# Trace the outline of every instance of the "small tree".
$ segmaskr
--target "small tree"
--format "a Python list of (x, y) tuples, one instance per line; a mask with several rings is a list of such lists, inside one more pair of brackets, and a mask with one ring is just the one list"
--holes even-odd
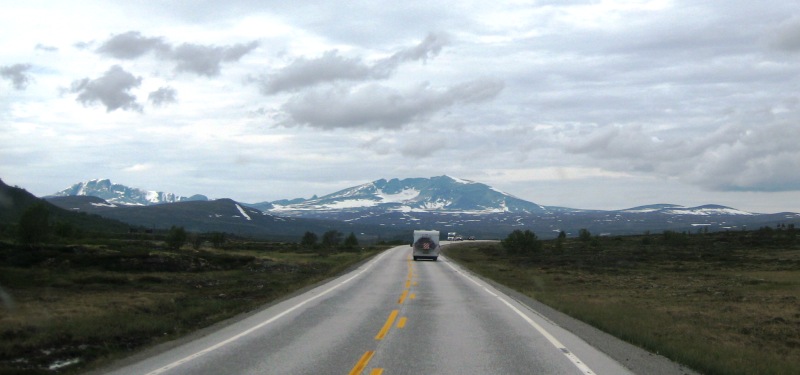
[(170, 229), (167, 235), (166, 240), (167, 247), (174, 250), (180, 249), (186, 242), (188, 238), (187, 233), (183, 227), (177, 227), (173, 225)]
[(192, 247), (195, 250), (199, 250), (204, 242), (204, 237), (197, 233), (193, 233), (188, 236)]
[(579, 230), (579, 234), (578, 236), (579, 240), (583, 242), (587, 242), (591, 241), (592, 237), (590, 232), (588, 229), (582, 228)]
[(27, 208), (20, 217), (18, 229), (18, 237), (21, 243), (29, 245), (39, 244), (45, 240), (49, 232), (49, 209), (42, 203), (36, 203)]
[(351, 250), (356, 248), (359, 244), (357, 239), (354, 233), (352, 231), (344, 241), (344, 247)]
[(225, 242), (226, 241), (225, 234), (220, 232), (212, 232), (209, 236), (209, 241), (211, 242), (212, 246), (216, 248), (220, 248)]
[(564, 243), (566, 239), (566, 234), (564, 230), (560, 231), (556, 241), (555, 248), (556, 252), (559, 253), (563, 252)]
[(317, 244), (318, 238), (316, 234), (312, 232), (308, 231), (307, 230), (301, 240), (301, 246), (305, 248), (312, 248), (316, 246)]
[(336, 230), (331, 230), (324, 233), (322, 239), (322, 246), (329, 248), (337, 247), (341, 243), (342, 239), (342, 234)]

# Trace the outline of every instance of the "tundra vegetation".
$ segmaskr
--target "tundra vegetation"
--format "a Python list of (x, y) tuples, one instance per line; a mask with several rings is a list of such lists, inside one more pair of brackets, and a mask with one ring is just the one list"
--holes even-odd
[[(561, 236), (554, 240), (540, 241), (534, 235), (516, 231), (500, 243), (470, 242), (460, 243), (446, 250), (447, 256), (477, 273), (514, 289), (629, 342), (669, 358), (705, 374), (800, 374), (800, 242), (794, 224), (763, 228), (753, 231), (704, 232), (691, 233), (668, 231), (662, 233), (620, 237), (594, 236), (584, 228), (576, 238)], [(533, 245), (521, 250), (519, 245), (531, 241)]]
[[(239, 238), (221, 233), (188, 233), (181, 227), (172, 227), (169, 231), (64, 238), (54, 233), (40, 230), (45, 214), (35, 207), (18, 229), (21, 236), (0, 241), (0, 374), (70, 374), (100, 367), (143, 348), (174, 339), (196, 330), (260, 307), (310, 285), (339, 274), (349, 267), (383, 250), (386, 246), (359, 246), (354, 235), (345, 244), (325, 243), (323, 256), (322, 246), (306, 238), (305, 244), (258, 241)], [(338, 233), (328, 237), (338, 238)]]

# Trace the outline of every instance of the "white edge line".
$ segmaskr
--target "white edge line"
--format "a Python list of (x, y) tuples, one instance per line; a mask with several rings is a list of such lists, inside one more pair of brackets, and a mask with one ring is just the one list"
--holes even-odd
[(146, 375), (157, 375), (204, 355), (241, 338), (267, 325), (296, 310), (304, 305), (329, 293), (359, 276), (369, 269), (389, 251), (385, 251), (369, 263), (359, 272), (324, 291), (297, 304), (275, 316), (252, 327), (230, 338), (176, 361), (148, 373)]
[(567, 349), (564, 345), (541, 326), (514, 306), (509, 302), (483, 285), (482, 285), (472, 277), (461, 271), (451, 264), (451, 262), (445, 263), (456, 272), (472, 282), (481, 288), (489, 294), (495, 297), (513, 311), (546, 338), (553, 346), (564, 354), (583, 374), (590, 375), (596, 374), (582, 361), (573, 353)]

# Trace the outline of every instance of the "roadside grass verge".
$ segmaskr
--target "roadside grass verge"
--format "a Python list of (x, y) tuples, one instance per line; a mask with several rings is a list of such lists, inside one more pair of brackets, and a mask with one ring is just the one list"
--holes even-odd
[(510, 287), (617, 337), (706, 374), (800, 374), (800, 249), (794, 245), (770, 246), (753, 244), (749, 232), (688, 235), (687, 241), (676, 246), (664, 243), (656, 236), (594, 238), (591, 244), (570, 238), (557, 247), (555, 241), (545, 241), (543, 251), (510, 258), (499, 243), (466, 243), (450, 246), (445, 255), (476, 273)]
[(136, 243), (126, 242), (123, 247), (112, 244), (45, 247), (33, 250), (0, 243), (0, 286), (7, 296), (0, 306), (0, 374), (72, 374), (100, 367), (145, 347), (170, 340), (264, 305), (305, 287), (333, 276), (379, 252), (384, 248), (370, 248), (360, 251), (334, 253), (324, 256), (298, 249), (295, 244), (247, 243), (226, 245), (225, 249), (169, 250), (148, 242)]

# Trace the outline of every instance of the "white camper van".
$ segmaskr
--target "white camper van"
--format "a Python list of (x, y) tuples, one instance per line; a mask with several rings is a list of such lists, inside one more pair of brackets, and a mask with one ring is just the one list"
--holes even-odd
[(433, 230), (414, 230), (413, 235), (413, 241), (411, 245), (413, 249), (413, 260), (424, 259), (431, 259), (435, 261), (437, 260), (440, 250), (439, 241), (439, 231)]

